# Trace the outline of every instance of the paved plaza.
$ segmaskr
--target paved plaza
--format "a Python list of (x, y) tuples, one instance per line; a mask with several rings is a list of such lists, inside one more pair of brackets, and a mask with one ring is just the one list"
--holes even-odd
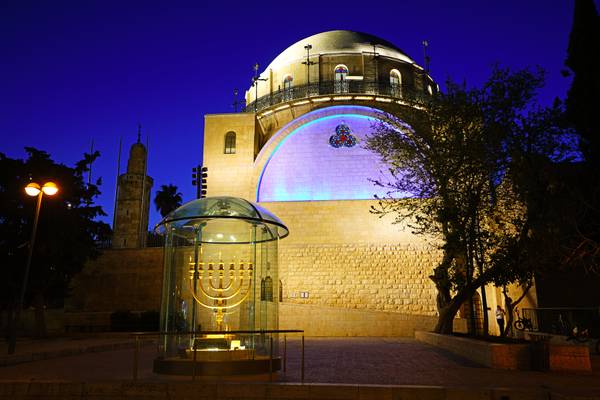
[[(305, 383), (369, 384), (386, 385), (420, 385), (454, 387), (493, 388), (503, 387), (512, 388), (544, 388), (559, 392), (600, 394), (600, 356), (592, 355), (593, 374), (573, 374), (550, 372), (495, 370), (483, 367), (439, 349), (408, 338), (321, 338), (307, 337), (305, 343)], [(97, 337), (20, 342), (18, 349), (21, 355), (28, 351), (49, 352), (56, 358), (26, 362), (0, 367), (0, 381), (40, 381), (83, 382), (117, 381), (132, 380), (134, 352), (133, 346), (125, 346), (128, 336), (118, 336), (110, 338)], [(147, 343), (140, 349), (138, 380), (149, 382), (156, 382), (178, 380), (190, 380), (190, 377), (171, 377), (154, 374), (151, 369), (152, 361), (156, 355), (156, 346)], [(287, 339), (287, 373), (277, 376), (280, 382), (300, 382), (300, 339)], [(74, 355), (58, 356), (57, 350), (62, 349), (65, 355), (69, 346), (87, 350)]]

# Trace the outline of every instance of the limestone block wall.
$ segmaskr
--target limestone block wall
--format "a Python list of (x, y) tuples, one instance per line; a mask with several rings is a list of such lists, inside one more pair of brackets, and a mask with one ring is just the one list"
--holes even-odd
[(349, 244), (345, 245), (300, 245), (282, 246), (280, 253), (280, 267), (283, 289), (283, 301), (302, 304), (315, 304), (354, 309), (401, 312), (406, 314), (435, 315), (436, 311), (435, 298), (435, 287), (428, 277), (430, 271), (429, 267), (435, 263), (438, 257), (438, 253), (399, 245), (364, 245)]
[(416, 315), (434, 316), (436, 312), (435, 298), (436, 292), (434, 284), (428, 277), (439, 260), (441, 253), (435, 246), (412, 234), (409, 228), (400, 224), (394, 224), (392, 215), (381, 218), (369, 212), (370, 206), (376, 203), (370, 200), (354, 200), (350, 201), (338, 201), (274, 202), (261, 204), (281, 218), (290, 230), (290, 236), (279, 241), (280, 278), (283, 290), (283, 301), (296, 304), (307, 304), (350, 309), (393, 312)]

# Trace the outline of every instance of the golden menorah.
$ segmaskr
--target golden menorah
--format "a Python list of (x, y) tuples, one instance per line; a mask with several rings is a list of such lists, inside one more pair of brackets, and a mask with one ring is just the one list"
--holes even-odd
[(196, 302), (202, 306), (215, 312), (215, 318), (217, 326), (217, 330), (223, 330), (224, 315), (233, 312), (233, 309), (241, 304), (249, 295), (252, 281), (253, 269), (253, 263), (241, 261), (237, 263), (229, 263), (227, 268), (223, 261), (217, 262), (199, 262), (196, 271), (196, 263), (191, 260), (189, 264), (190, 286), (190, 291)]

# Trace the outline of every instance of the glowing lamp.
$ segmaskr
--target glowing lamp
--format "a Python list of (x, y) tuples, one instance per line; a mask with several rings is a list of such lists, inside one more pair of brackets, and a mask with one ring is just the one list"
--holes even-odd
[(39, 185), (39, 184), (32, 182), (25, 187), (25, 190), (26, 194), (33, 197), (38, 195), (40, 193), (41, 189)]
[(56, 194), (59, 190), (58, 186), (53, 182), (49, 182), (45, 183), (41, 188), (39, 184), (34, 182), (30, 182), (25, 188), (25, 192), (30, 196), (34, 197), (39, 195), (41, 191), (42, 192), (47, 195), (51, 196)]
[(48, 182), (43, 185), (42, 190), (44, 193), (45, 194), (51, 196), (56, 194), (59, 190), (57, 185), (53, 182)]

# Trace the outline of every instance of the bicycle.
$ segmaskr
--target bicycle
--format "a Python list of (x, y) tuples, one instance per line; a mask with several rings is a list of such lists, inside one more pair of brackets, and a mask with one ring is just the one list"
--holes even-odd
[(517, 319), (513, 324), (516, 330), (523, 331), (525, 330), (530, 331), (534, 331), (532, 321), (530, 318), (527, 318), (523, 315), (519, 315), (519, 311), (518, 308), (515, 308), (515, 313), (517, 317)]

